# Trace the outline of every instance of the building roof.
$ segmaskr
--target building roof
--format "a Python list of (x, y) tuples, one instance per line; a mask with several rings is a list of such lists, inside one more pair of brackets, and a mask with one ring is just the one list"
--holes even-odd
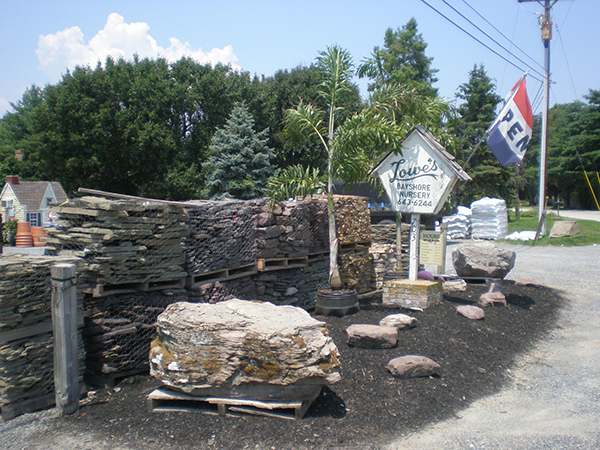
[(59, 182), (37, 181), (19, 181), (18, 184), (7, 183), (13, 191), (20, 204), (27, 206), (29, 210), (38, 210), (44, 203), (47, 190), (49, 183), (58, 201), (60, 204), (69, 198)]

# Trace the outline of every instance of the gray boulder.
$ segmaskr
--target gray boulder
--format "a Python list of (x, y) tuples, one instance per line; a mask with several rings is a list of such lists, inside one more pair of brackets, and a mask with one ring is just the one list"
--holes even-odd
[(346, 329), (347, 335), (347, 342), (349, 346), (364, 348), (391, 348), (397, 346), (398, 329), (394, 327), (363, 324), (354, 324)]
[(441, 371), (441, 366), (437, 363), (429, 358), (417, 355), (407, 355), (393, 359), (388, 363), (387, 368), (394, 377), (399, 378), (406, 378), (425, 377), (435, 375), (439, 375)]
[(504, 278), (514, 266), (516, 258), (516, 253), (510, 250), (504, 249), (492, 243), (484, 242), (476, 244), (462, 244), (452, 252), (452, 259), (453, 265), (457, 273), (461, 277), (479, 277)]
[(341, 366), (338, 350), (328, 333), (324, 323), (313, 318), (303, 309), (291, 306), (277, 306), (272, 304), (233, 299), (215, 304), (200, 303), (196, 304), (180, 302), (170, 305), (158, 318), (158, 338), (152, 342), (150, 353), (150, 374), (168, 387), (191, 395), (287, 401), (308, 398), (318, 392), (322, 386), (335, 383), (341, 379)]

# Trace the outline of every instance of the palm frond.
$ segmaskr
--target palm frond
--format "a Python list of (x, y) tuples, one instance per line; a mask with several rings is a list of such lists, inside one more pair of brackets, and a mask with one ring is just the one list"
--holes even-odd
[(320, 192), (325, 192), (326, 188), (326, 183), (324, 177), (317, 168), (304, 168), (299, 165), (295, 165), (282, 170), (279, 174), (271, 178), (267, 184), (266, 191), (267, 196), (270, 197), (272, 203), (276, 203), (290, 198), (305, 197), (316, 194)]
[(326, 133), (327, 135), (327, 126), (325, 122), (325, 113), (313, 105), (309, 103), (300, 102), (297, 106), (286, 111), (284, 132), (286, 136), (292, 144), (299, 147), (305, 144), (306, 142), (322, 144), (327, 148)]

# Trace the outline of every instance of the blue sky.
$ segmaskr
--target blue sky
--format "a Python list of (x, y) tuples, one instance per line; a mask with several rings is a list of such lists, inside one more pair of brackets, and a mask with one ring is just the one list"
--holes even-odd
[[(357, 64), (370, 55), (375, 46), (382, 46), (387, 27), (400, 28), (412, 17), (416, 18), (419, 30), (428, 44), (426, 54), (434, 58), (433, 67), (439, 70), (436, 86), (442, 96), (453, 99), (459, 85), (468, 81), (468, 73), (475, 64), (483, 63), (489, 75), (496, 81), (498, 94), (504, 97), (526, 68), (531, 68), (532, 77), (528, 79), (528, 90), (536, 113), (541, 109), (534, 101), (541, 85), (539, 72), (543, 63), (543, 47), (537, 18), (544, 8), (537, 2), (520, 3), (516, 0), (425, 0), (431, 5), (519, 67), (514, 67), (443, 18), (421, 0), (319, 1), (256, 0), (252, 1), (222, 0), (218, 1), (56, 0), (0, 0), (0, 116), (21, 99), (24, 91), (33, 84), (40, 86), (57, 83), (66, 69), (78, 64), (92, 64), (110, 54), (130, 58), (134, 52), (142, 56), (162, 55), (174, 60), (185, 54), (204, 62), (224, 62), (258, 75), (272, 75), (279, 69), (288, 69), (313, 62), (318, 53), (329, 45), (338, 44), (349, 50)], [(600, 28), (597, 23), (600, 16), (600, 3), (596, 0), (559, 0), (553, 8), (554, 33), (551, 45), (551, 68), (552, 76), (551, 103), (566, 103), (582, 98), (592, 89), (600, 89)], [(450, 4), (523, 61), (509, 55), (451, 9)], [(366, 95), (366, 80), (357, 80), (362, 93)], [(512, 44), (495, 31), (486, 20), (511, 40)]]

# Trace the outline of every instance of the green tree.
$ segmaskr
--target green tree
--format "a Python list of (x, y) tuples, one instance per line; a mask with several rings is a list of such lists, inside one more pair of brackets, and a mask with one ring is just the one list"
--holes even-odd
[[(548, 195), (561, 198), (570, 206), (570, 200), (573, 195), (579, 198), (582, 206), (588, 208), (595, 208), (595, 203), (583, 170), (593, 173), (600, 170), (600, 91), (591, 90), (586, 97), (587, 103), (579, 101), (555, 106), (549, 110), (548, 129), (548, 156), (547, 189)], [(593, 181), (592, 186), (597, 188), (597, 182)]]
[(239, 103), (234, 106), (229, 119), (223, 128), (218, 130), (212, 138), (210, 149), (211, 154), (204, 166), (208, 173), (206, 184), (209, 196), (215, 198), (232, 197), (240, 199), (250, 199), (260, 197), (264, 192), (268, 178), (274, 174), (275, 170), (270, 161), (273, 157), (273, 150), (266, 145), (268, 130), (254, 132), (254, 120), (245, 105)]
[[(457, 109), (457, 117), (451, 124), (457, 143), (455, 154), (458, 163), (463, 166), (473, 180), (460, 187), (457, 200), (461, 204), (468, 204), (484, 196), (504, 198), (510, 200), (514, 187), (514, 180), (511, 181), (514, 169), (502, 167), (487, 145), (483, 143), (472, 153), (478, 144), (484, 137), (486, 131), (495, 118), (495, 108), (502, 98), (495, 93), (495, 86), (482, 65), (476, 66), (469, 72), (469, 81), (458, 88), (456, 95), (462, 102)], [(465, 168), (465, 163), (471, 154), (471, 158)]]
[(412, 18), (400, 29), (395, 30), (388, 28), (385, 33), (383, 49), (376, 45), (370, 57), (366, 59), (358, 68), (359, 78), (367, 77), (373, 81), (369, 85), (369, 91), (373, 91), (387, 84), (396, 83), (406, 88), (411, 88), (422, 94), (433, 97), (437, 96), (437, 90), (432, 85), (439, 80), (434, 76), (439, 70), (432, 68), (433, 58), (426, 56), (425, 52), (427, 45), (422, 36), (418, 31), (416, 19)]
[[(216, 129), (224, 125), (235, 102), (254, 97), (249, 74), (236, 72), (225, 66), (202, 65), (185, 58), (171, 65), (163, 59), (108, 60), (95, 68), (79, 67), (64, 76), (60, 82), (41, 89), (34, 87), (26, 92), (13, 113), (4, 117), (0, 124), (0, 167), (27, 178), (60, 181), (67, 190), (73, 192), (80, 186), (129, 194), (178, 200), (200, 197), (204, 187), (202, 164), (208, 157), (208, 146)], [(14, 150), (23, 150), (23, 162), (15, 161)]]
[[(270, 128), (269, 145), (274, 149), (276, 157), (274, 162), (279, 168), (283, 168), (298, 164), (306, 167), (315, 167), (325, 170), (327, 162), (327, 156), (322, 146), (303, 146), (298, 148), (292, 147), (286, 138), (284, 130), (285, 122), (285, 112), (301, 102), (312, 104), (323, 110), (327, 107), (325, 99), (319, 95), (318, 87), (322, 80), (322, 74), (313, 63), (309, 67), (300, 66), (290, 70), (279, 70), (271, 77), (264, 77), (256, 82), (257, 86), (255, 98), (249, 102), (249, 108), (254, 114), (257, 125), (261, 128)], [(351, 89), (345, 92), (340, 102), (343, 108), (340, 112), (340, 121), (346, 116), (358, 112), (362, 107), (358, 86), (352, 85)]]

